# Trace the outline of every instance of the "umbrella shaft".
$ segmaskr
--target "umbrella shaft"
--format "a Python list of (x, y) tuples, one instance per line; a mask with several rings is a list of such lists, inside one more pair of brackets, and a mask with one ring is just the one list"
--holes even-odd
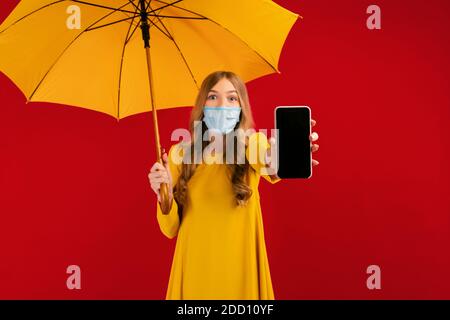
[(144, 42), (145, 48), (149, 48), (150, 37), (149, 26), (147, 19), (148, 19), (148, 15), (146, 9), (146, 5), (145, 0), (140, 0), (140, 4), (141, 10), (140, 9), (141, 25), (142, 35)]
[(148, 73), (148, 77), (150, 89), (150, 95), (152, 110), (153, 122), (155, 134), (155, 143), (156, 147), (157, 161), (160, 161), (161, 157), (161, 154), (160, 141), (158, 123), (156, 105), (155, 101), (154, 88), (154, 84), (152, 72), (152, 66), (151, 61), (150, 48), (145, 48), (146, 52), (147, 64)]

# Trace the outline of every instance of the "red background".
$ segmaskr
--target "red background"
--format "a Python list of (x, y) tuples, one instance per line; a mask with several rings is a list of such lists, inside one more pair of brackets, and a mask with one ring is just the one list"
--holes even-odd
[[(281, 74), (272, 74), (247, 84), (258, 128), (273, 128), (273, 109), (278, 105), (310, 105), (319, 135), (320, 150), (313, 155), (321, 164), (314, 169), (312, 180), (284, 180), (274, 186), (261, 179), (260, 188), (267, 247), (276, 299), (411, 299), (450, 298), (450, 196), (450, 162), (449, 27), (450, 3), (446, 1), (283, 1), (278, 4), (303, 16), (295, 25), (286, 42), (280, 62)], [(1, 123), (0, 128), (0, 299), (164, 299), (175, 242), (164, 237), (157, 224), (155, 196), (149, 186), (147, 175), (155, 159), (151, 112), (133, 116), (118, 122), (109, 116), (80, 108), (40, 103), (25, 104), (25, 96), (1, 73), (0, 78)], [(159, 112), (161, 140), (166, 149), (170, 146), (170, 134), (176, 127), (186, 127), (190, 107)], [(366, 28), (366, 7), (371, 4), (380, 5), (382, 12), (382, 30), (371, 31)], [(72, 264), (81, 266), (82, 290), (66, 289), (66, 267)], [(381, 290), (368, 290), (366, 269), (371, 263), (381, 267)], [(18, 1), (0, 1), (0, 22), (6, 17)]]

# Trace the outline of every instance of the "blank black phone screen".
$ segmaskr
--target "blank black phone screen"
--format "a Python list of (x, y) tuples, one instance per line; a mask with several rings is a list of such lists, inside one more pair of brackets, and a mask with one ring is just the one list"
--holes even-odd
[(276, 121), (275, 125), (278, 130), (278, 170), (277, 175), (281, 178), (308, 178), (312, 175), (311, 168), (311, 149), (309, 137), (311, 132), (310, 121), (311, 116), (309, 107), (278, 107), (275, 112), (275, 117)]

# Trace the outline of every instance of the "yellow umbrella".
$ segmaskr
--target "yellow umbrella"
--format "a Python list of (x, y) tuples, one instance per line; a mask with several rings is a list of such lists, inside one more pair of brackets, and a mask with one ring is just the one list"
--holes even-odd
[[(68, 0), (22, 0), (0, 26), (0, 70), (10, 78), (25, 94), (28, 101), (50, 102), (86, 108), (108, 114), (118, 119), (152, 110), (155, 135), (157, 161), (162, 162), (156, 110), (192, 105), (202, 80), (211, 72), (217, 70), (230, 70), (238, 74), (245, 82), (277, 71), (280, 53), (288, 33), (299, 16), (268, 0), (88, 0), (84, 1)], [(161, 185), (162, 205), (167, 204), (167, 185)]]

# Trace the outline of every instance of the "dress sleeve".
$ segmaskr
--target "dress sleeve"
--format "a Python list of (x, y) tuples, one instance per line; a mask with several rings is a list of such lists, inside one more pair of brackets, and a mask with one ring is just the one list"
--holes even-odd
[[(177, 202), (173, 198), (171, 208), (168, 214), (166, 215), (163, 214), (160, 206), (159, 201), (156, 201), (157, 213), (157, 220), (160, 228), (163, 234), (170, 239), (174, 238), (177, 235), (180, 223), (178, 212), (178, 206)], [(173, 182), (173, 186), (175, 186), (177, 182), (180, 175), (181, 169), (181, 160), (176, 162), (176, 158), (181, 154), (179, 153), (181, 148), (179, 144), (174, 144), (170, 149), (168, 155), (168, 159), (169, 167)]]
[(255, 132), (249, 136), (248, 146), (246, 149), (246, 157), (252, 167), (256, 172), (258, 174), (268, 181), (272, 184), (274, 184), (282, 180), (281, 178), (277, 178), (268, 174), (264, 168), (266, 166), (262, 161), (258, 155), (258, 153), (265, 154), (268, 149), (270, 148), (270, 144), (267, 139), (264, 133), (260, 132)]

